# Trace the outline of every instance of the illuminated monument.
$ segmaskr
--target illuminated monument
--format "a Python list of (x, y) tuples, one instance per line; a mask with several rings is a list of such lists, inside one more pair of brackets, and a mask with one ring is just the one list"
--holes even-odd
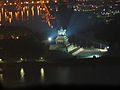
[(68, 37), (66, 35), (66, 28), (64, 31), (62, 27), (59, 31), (58, 29), (58, 35), (55, 40), (55, 43), (58, 44), (65, 45), (69, 44), (68, 39)]
[(58, 30), (58, 36), (54, 39), (54, 43), (50, 45), (49, 51), (50, 50), (56, 50), (65, 51), (66, 53), (67, 49), (67, 45), (69, 44), (68, 37), (66, 35), (66, 29), (60, 28), (62, 29)]
[[(52, 41), (50, 44), (49, 49), (50, 50), (62, 51), (68, 53), (73, 56), (77, 56), (77, 58), (91, 58), (96, 57), (97, 58), (101, 57), (104, 53), (108, 51), (108, 50), (106, 47), (105, 49), (99, 48), (86, 48), (79, 46), (74, 45), (68, 42), (70, 41), (68, 41), (69, 39), (66, 35), (66, 31), (68, 30), (61, 28), (62, 29), (58, 30), (58, 34), (57, 37), (53, 40)], [(51, 42), (51, 39), (50, 40)]]

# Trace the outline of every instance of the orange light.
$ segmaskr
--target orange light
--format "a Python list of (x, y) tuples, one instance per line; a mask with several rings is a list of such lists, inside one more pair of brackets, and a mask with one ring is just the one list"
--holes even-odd
[(59, 1), (55, 0), (54, 2), (57, 3)]
[(3, 4), (6, 5), (6, 3)]
[(96, 8), (99, 8), (97, 5)]
[(29, 15), (29, 11), (27, 9), (27, 18)]
[(18, 12), (15, 12), (15, 16), (17, 20), (18, 18)]
[(10, 17), (12, 18), (13, 16), (12, 12), (9, 12)]
[(7, 20), (7, 13), (5, 11), (5, 20)]
[(12, 21), (12, 18), (9, 18), (9, 23), (13, 22)]
[(37, 3), (40, 3), (40, 1), (37, 1)]
[(9, 4), (12, 5), (12, 3)]
[(45, 1), (48, 3), (49, 3), (49, 1)]
[(32, 12), (32, 16), (34, 16), (34, 6), (32, 6), (31, 10)]
[(23, 4), (23, 2), (20, 3)]
[(1, 11), (2, 9), (2, 14), (4, 10), (2, 7)]
[(2, 21), (1, 16), (2, 18), (1, 11), (0, 13), (0, 23)]
[(42, 3), (45, 3), (43, 0)]
[(45, 8), (43, 8), (43, 11), (45, 11)]

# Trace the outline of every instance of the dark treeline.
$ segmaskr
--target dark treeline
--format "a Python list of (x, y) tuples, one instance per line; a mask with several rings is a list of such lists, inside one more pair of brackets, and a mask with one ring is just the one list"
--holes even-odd
[(120, 37), (119, 39), (120, 33), (120, 14), (116, 14), (118, 15), (115, 15), (109, 23), (97, 23), (92, 26), (89, 28), (86, 29), (88, 30), (84, 30), (81, 32), (79, 32), (72, 36), (71, 39), (72, 42), (79, 42), (82, 38), (82, 36), (84, 36), (83, 40), (87, 39), (86, 38), (90, 40), (89, 36), (92, 36), (93, 38), (93, 40), (107, 42), (109, 44), (111, 52), (113, 52), (115, 54), (117, 53), (118, 55), (120, 48)]
[(119, 46), (120, 44), (120, 38), (119, 40), (120, 30), (119, 32), (120, 28), (120, 14), (119, 14), (115, 16), (114, 16), (112, 21), (108, 24), (99, 24), (89, 30), (93, 32), (96, 39), (102, 40), (108, 42), (110, 46), (112, 51), (118, 52), (120, 48)]
[(30, 30), (26, 28), (22, 27), (20, 27), (14, 26), (16, 27), (11, 26), (13, 27), (5, 27), (1, 28), (3, 32), (2, 32), (4, 36), (5, 36), (5, 32), (7, 34), (9, 31), (10, 35), (16, 34), (14, 33), (17, 32), (19, 36), (19, 31), (20, 29), (20, 33), (25, 34), (26, 34), (26, 36), (22, 36), (22, 34), (19, 38), (19, 39), (6, 38), (6, 36), (5, 38), (0, 40), (0, 58), (7, 60), (7, 59), (10, 60), (24, 58), (29, 59), (33, 59), (38, 58), (42, 56), (45, 56), (47, 52), (48, 48), (42, 43), (41, 44), (41, 39), (42, 41), (43, 37), (42, 35), (38, 33), (34, 33)]

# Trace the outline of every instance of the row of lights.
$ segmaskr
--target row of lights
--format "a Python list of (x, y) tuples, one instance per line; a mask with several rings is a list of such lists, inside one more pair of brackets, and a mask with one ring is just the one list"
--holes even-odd
[[(36, 2), (32, 1), (31, 3), (27, 1), (25, 2), (20, 2), (20, 4), (27, 4), (40, 3), (49, 3), (49, 0), (48, 0), (45, 2), (44, 0), (42, 1), (38, 1)], [(5, 5), (17, 5), (19, 3), (14, 2), (16, 3), (12, 3), (6, 4), (10, 1), (7, 0), (6, 3), (2, 4)], [(57, 3), (59, 1), (55, 0), (54, 3)]]

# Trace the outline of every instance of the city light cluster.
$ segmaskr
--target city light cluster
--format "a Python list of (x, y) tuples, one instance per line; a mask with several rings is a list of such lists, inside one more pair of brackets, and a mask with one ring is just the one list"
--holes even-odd
[(106, 0), (1, 0), (0, 3), (0, 27), (5, 22), (11, 23), (17, 20), (18, 21), (26, 21), (30, 20), (30, 16), (34, 17), (36, 15), (41, 17), (43, 22), (47, 23), (49, 27), (54, 28), (53, 25), (52, 20), (57, 19), (53, 16), (53, 12), (58, 12), (59, 10), (59, 5), (63, 5), (64, 2), (67, 8), (72, 10), (76, 12), (89, 12), (94, 14), (95, 16), (95, 18), (102, 19), (104, 22), (109, 23), (114, 15), (115, 15), (120, 13), (120, 0), (110, 0), (106, 2)]
[[(55, 19), (55, 16), (54, 18), (48, 9), (48, 6), (45, 4), (50, 2), (50, 0), (46, 0), (34, 1), (29, 0), (31, 1), (29, 1), (15, 0), (11, 2), (10, 0), (4, 0), (0, 2), (0, 25), (2, 25), (2, 23), (7, 22), (11, 23), (16, 20), (19, 21), (25, 21), (29, 20), (30, 16), (36, 16), (34, 15), (42, 16), (40, 17), (44, 20), (41, 21), (48, 23), (49, 28), (50, 27), (53, 27), (51, 23), (51, 20), (54, 19)], [(53, 2), (57, 2), (57, 0), (56, 0)], [(9, 7), (11, 6), (11, 11)], [(38, 13), (35, 13), (36, 12)]]

